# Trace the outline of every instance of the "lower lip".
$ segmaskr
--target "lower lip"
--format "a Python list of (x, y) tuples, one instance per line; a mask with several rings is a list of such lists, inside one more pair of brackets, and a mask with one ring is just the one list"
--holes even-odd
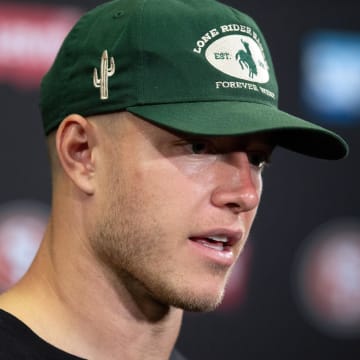
[(232, 248), (224, 250), (216, 250), (208, 247), (198, 242), (189, 239), (190, 244), (191, 244), (196, 251), (202, 256), (207, 258), (213, 262), (217, 263), (224, 266), (231, 266), (235, 262), (236, 258)]

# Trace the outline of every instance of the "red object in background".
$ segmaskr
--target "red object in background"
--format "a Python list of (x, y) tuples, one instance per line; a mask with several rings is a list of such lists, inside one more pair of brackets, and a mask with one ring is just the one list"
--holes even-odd
[(40, 81), (51, 65), (65, 36), (81, 15), (80, 10), (71, 7), (67, 7), (21, 4), (7, 3), (9, 4), (0, 4), (0, 82), (7, 82), (13, 84), (18, 87), (27, 88), (39, 87)]
[(304, 249), (300, 252), (297, 266), (298, 288), (298, 299), (308, 318), (318, 327), (325, 332), (338, 336), (355, 336), (360, 333), (360, 223), (358, 219), (343, 221), (338, 220), (322, 226), (310, 236)]
[(48, 216), (48, 208), (41, 204), (30, 202), (11, 202), (0, 207), (0, 293), (6, 290), (21, 278), (31, 263), (37, 251), (44, 233)]

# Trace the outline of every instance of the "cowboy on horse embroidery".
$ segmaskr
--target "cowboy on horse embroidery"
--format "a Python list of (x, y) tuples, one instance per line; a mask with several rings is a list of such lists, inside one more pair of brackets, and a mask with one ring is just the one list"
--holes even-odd
[(239, 50), (236, 55), (236, 58), (241, 66), (242, 69), (247, 68), (249, 72), (249, 76), (251, 79), (256, 75), (258, 74), (257, 67), (253, 59), (250, 48), (248, 43), (243, 40), (241, 40), (241, 41), (244, 46), (245, 50)]

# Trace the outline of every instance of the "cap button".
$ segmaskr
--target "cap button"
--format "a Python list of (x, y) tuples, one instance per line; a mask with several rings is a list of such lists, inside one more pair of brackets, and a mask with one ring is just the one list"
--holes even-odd
[(115, 19), (119, 18), (123, 16), (125, 12), (122, 10), (120, 11), (116, 11), (118, 12), (114, 13), (113, 18)]

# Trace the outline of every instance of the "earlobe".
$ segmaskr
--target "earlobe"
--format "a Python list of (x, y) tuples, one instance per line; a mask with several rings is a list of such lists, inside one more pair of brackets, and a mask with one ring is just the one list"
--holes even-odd
[(56, 136), (56, 146), (60, 163), (65, 173), (72, 181), (77, 188), (88, 195), (92, 195), (94, 192), (94, 186), (93, 181), (95, 168), (93, 152), (94, 146), (94, 136), (92, 126), (84, 117), (76, 114), (72, 114), (65, 118), (58, 128)]

